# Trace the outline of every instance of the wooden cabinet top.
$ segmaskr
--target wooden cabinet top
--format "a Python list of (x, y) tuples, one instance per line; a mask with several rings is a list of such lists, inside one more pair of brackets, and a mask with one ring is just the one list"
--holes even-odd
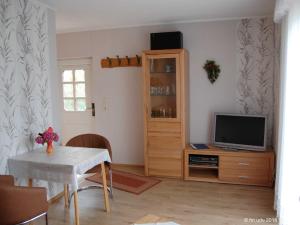
[(251, 157), (274, 157), (274, 152), (272, 149), (268, 149), (264, 151), (238, 150), (228, 150), (213, 146), (209, 145), (209, 149), (204, 149), (196, 150), (191, 147), (190, 145), (186, 146), (185, 151), (189, 154), (208, 155), (219, 155), (226, 156)]
[(143, 53), (146, 54), (153, 54), (151, 55), (156, 54), (176, 54), (184, 52), (188, 52), (187, 51), (186, 49), (168, 49), (164, 50), (144, 50)]

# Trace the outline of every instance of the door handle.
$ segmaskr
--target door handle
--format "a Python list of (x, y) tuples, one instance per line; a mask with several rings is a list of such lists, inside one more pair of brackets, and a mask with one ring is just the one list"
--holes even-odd
[(92, 116), (95, 116), (95, 103), (91, 103), (91, 107), (85, 108), (88, 110), (92, 110)]

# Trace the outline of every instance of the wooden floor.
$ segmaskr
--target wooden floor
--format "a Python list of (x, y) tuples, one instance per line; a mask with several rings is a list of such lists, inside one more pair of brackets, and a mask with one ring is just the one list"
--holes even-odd
[[(162, 182), (150, 189), (140, 195), (135, 195), (114, 189), (114, 198), (111, 202), (112, 213), (108, 214), (104, 212), (102, 191), (96, 190), (91, 190), (83, 191), (79, 195), (80, 221), (82, 225), (122, 225), (131, 224), (147, 214), (152, 214), (169, 219), (182, 225), (228, 225), (265, 224), (272, 225), (277, 223), (266, 222), (266, 223), (259, 221), (259, 219), (274, 218), (276, 213), (273, 210), (273, 190), (269, 188), (236, 185), (185, 181), (174, 179), (162, 179)], [(64, 208), (64, 203), (62, 198), (51, 205), (49, 211), (49, 225), (65, 225), (74, 224), (73, 217), (73, 203), (70, 210)], [(121, 169), (139, 174), (143, 172), (142, 168), (126, 168)], [(257, 222), (245, 222), (245, 218), (257, 219)], [(42, 220), (35, 224), (44, 224)]]

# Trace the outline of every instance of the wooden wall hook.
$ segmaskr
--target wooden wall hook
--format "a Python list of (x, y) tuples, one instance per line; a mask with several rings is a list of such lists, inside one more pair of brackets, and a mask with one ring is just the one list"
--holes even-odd
[(128, 56), (126, 56), (127, 64), (128, 65), (130, 65), (130, 60)]
[(119, 55), (116, 55), (116, 58), (113, 58), (107, 57), (101, 60), (101, 67), (104, 68), (124, 67), (140, 67), (141, 65), (141, 56), (136, 55), (135, 57), (131, 57), (125, 56), (124, 58), (120, 58)]
[(136, 56), (136, 57), (138, 65), (142, 64), (141, 63), (141, 57), (137, 55)]
[(119, 67), (121, 64), (121, 58), (120, 60), (119, 55), (116, 55)]
[(112, 62), (110, 58), (108, 56), (107, 59), (109, 67), (113, 66), (112, 65)]

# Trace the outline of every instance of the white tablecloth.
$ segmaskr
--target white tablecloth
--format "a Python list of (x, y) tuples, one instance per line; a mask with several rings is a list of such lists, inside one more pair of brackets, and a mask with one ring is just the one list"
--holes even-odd
[(78, 190), (78, 181), (77, 176), (85, 173), (86, 171), (103, 162), (111, 162), (108, 150), (107, 149), (91, 148), (56, 146), (53, 153), (49, 155), (46, 153), (45, 148), (40, 148), (33, 151), (16, 156), (8, 159), (8, 166), (10, 174), (18, 178), (29, 178), (49, 181), (67, 184), (71, 184), (73, 190)]

